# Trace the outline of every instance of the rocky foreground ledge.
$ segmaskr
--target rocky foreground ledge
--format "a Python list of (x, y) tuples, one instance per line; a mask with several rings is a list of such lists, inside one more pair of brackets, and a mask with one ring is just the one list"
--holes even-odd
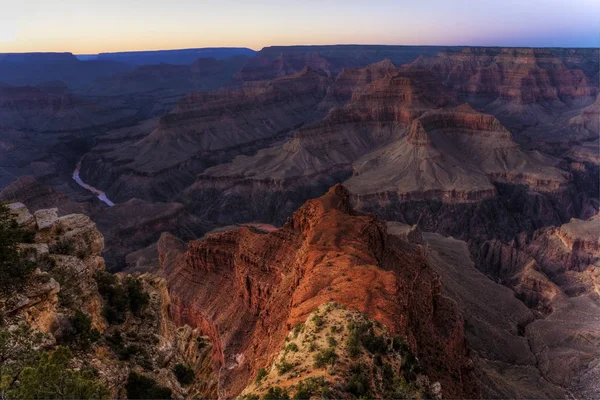
[[(33, 215), (21, 202), (7, 205), (17, 223), (32, 234), (30, 243), (18, 244), (20, 253), (35, 266), (23, 289), (13, 296), (0, 298), (4, 327), (10, 332), (21, 326), (26, 326), (43, 335), (42, 348), (51, 351), (59, 345), (68, 346), (73, 353), (72, 368), (95, 371), (98, 381), (109, 389), (109, 398), (124, 398), (131, 396), (129, 384), (132, 372), (151, 380), (143, 382), (145, 386), (160, 389), (176, 398), (216, 397), (216, 384), (211, 355), (213, 346), (199, 331), (188, 326), (175, 327), (168, 315), (170, 300), (164, 279), (148, 274), (138, 276), (112, 275), (104, 272), (104, 261), (100, 254), (104, 247), (104, 238), (90, 218), (82, 214), (71, 214), (59, 217), (57, 208), (37, 210)], [(182, 383), (178, 374), (184, 366), (190, 375)], [(84, 341), (81, 330), (81, 320), (89, 321)]]

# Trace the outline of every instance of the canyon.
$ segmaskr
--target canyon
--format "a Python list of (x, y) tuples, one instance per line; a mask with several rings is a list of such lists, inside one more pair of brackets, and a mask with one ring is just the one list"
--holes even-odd
[[(0, 59), (0, 67), (14, 72), (0, 86), (0, 202), (19, 202), (32, 213), (55, 208), (58, 220), (74, 214), (87, 214), (104, 240), (93, 252), (118, 276), (141, 276), (146, 288), (169, 307), (159, 306), (164, 344), (178, 335), (175, 326), (202, 338), (206, 350), (192, 352), (199, 384), (187, 392), (163, 372), (153, 376), (180, 396), (205, 395), (222, 398), (263, 396), (276, 389), (295, 394), (318, 381), (317, 393), (353, 399), (352, 383), (360, 378), (374, 398), (398, 394), (448, 398), (594, 398), (599, 396), (600, 300), (600, 141), (599, 49), (336, 45), (268, 47), (255, 53), (241, 49), (173, 53), (107, 54), (85, 62), (66, 55), (53, 55), (73, 72), (72, 77), (37, 81), (15, 74), (13, 56)], [(52, 59), (50, 55), (21, 59), (33, 71)], [(335, 361), (323, 368), (314, 366), (312, 359), (327, 352)], [(189, 342), (177, 342), (185, 357), (191, 356)], [(376, 336), (386, 343), (375, 352), (370, 341)], [(357, 355), (348, 342), (352, 337), (362, 343)], [(386, 380), (390, 370), (405, 383)]]

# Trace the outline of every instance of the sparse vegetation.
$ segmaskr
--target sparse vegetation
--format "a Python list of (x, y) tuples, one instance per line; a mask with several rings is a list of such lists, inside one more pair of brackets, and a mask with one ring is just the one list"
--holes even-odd
[(0, 278), (0, 294), (8, 296), (15, 291), (22, 289), (35, 267), (34, 263), (26, 260), (20, 253), (17, 247), (18, 243), (30, 241), (30, 235), (24, 230), (20, 228), (15, 220), (12, 216), (8, 207), (0, 203)]
[(287, 390), (281, 388), (277, 386), (275, 387), (269, 387), (266, 393), (263, 395), (262, 400), (289, 400), (290, 398), (288, 393)]
[(283, 359), (280, 362), (275, 365), (279, 375), (283, 375), (293, 369), (295, 365), (286, 361), (287, 360)]
[(51, 246), (50, 247), (50, 252), (53, 253), (65, 255), (72, 255), (74, 252), (74, 244), (72, 240), (67, 238), (60, 238), (56, 243)]
[(8, 393), (8, 397), (27, 399), (93, 399), (106, 398), (109, 394), (107, 388), (99, 382), (93, 372), (89, 370), (75, 370), (68, 368), (72, 358), (72, 352), (66, 347), (59, 346), (55, 351), (43, 353), (37, 361), (31, 366), (23, 369), (19, 378), (19, 384), (15, 390)]
[(297, 338), (299, 334), (300, 333), (302, 332), (304, 328), (304, 324), (302, 323), (298, 323), (293, 329), (293, 334), (294, 338)]
[(350, 366), (349, 371), (351, 375), (348, 379), (345, 388), (346, 392), (347, 392), (358, 398), (369, 397), (371, 389), (370, 388), (370, 378), (368, 375), (368, 368), (362, 364), (358, 363)]
[(412, 385), (406, 382), (405, 378), (401, 376), (398, 376), (393, 378), (391, 387), (389, 389), (386, 393), (386, 397), (396, 399), (404, 399), (408, 400), (416, 398), (415, 393), (419, 391)]
[(43, 399), (47, 398), (80, 399), (105, 398), (108, 394), (107, 390), (89, 369), (75, 370), (70, 368), (72, 354), (69, 348), (61, 346), (49, 353), (39, 348), (44, 335), (34, 333), (29, 327), (22, 325), (13, 330), (0, 329), (0, 398), (7, 399), (25, 399), (34, 398)]
[(322, 317), (318, 314), (314, 314), (311, 320), (314, 324), (315, 326), (317, 331), (318, 331), (323, 327), (324, 323), (324, 321)]
[(140, 316), (141, 313), (149, 303), (149, 297), (147, 293), (143, 291), (141, 283), (138, 279), (129, 276), (125, 281), (124, 287), (120, 284), (115, 276), (105, 271), (97, 271), (94, 276), (98, 286), (99, 291), (104, 300), (103, 315), (110, 324), (120, 324), (124, 322), (126, 318), (127, 310), (131, 311), (135, 315)]
[(327, 348), (329, 349), (322, 350), (314, 355), (314, 366), (318, 368), (322, 368), (328, 365), (334, 365), (338, 357), (333, 348)]
[(238, 397), (239, 400), (260, 400), (260, 398), (257, 394), (251, 393), (250, 393)]
[(328, 343), (330, 347), (335, 347), (337, 345), (337, 341), (336, 340), (333, 336), (329, 336), (327, 340), (328, 340)]
[(125, 286), (129, 303), (129, 308), (134, 315), (139, 316), (141, 313), (149, 303), (149, 297), (148, 293), (144, 292), (142, 286), (141, 282), (137, 279), (132, 277), (128, 277), (125, 281)]
[(319, 376), (321, 377), (311, 377), (299, 382), (296, 386), (294, 395), (292, 399), (299, 400), (307, 400), (315, 396), (322, 398), (327, 398), (330, 393), (330, 389), (327, 387), (327, 383), (324, 378), (325, 377)]
[(293, 343), (289, 343), (285, 348), (286, 353), (288, 351), (297, 352), (299, 349), (297, 345), (298, 344), (291, 342)]
[(359, 334), (356, 330), (350, 330), (346, 345), (347, 345), (347, 349), (350, 357), (355, 358), (361, 353), (361, 345), (360, 341)]
[(100, 337), (100, 334), (98, 330), (92, 327), (91, 318), (86, 314), (78, 310), (73, 316), (69, 318), (70, 330), (69, 334), (65, 335), (64, 342), (69, 344), (74, 347), (83, 350), (88, 349), (90, 345), (98, 341)]
[(257, 375), (255, 381), (255, 382), (258, 386), (262, 381), (268, 374), (268, 373), (265, 368), (260, 368), (257, 373)]

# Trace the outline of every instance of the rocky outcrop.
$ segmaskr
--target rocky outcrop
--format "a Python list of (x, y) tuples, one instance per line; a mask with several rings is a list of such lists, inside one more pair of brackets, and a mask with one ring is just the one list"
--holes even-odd
[(545, 228), (535, 232), (530, 238), (524, 235), (519, 239), (508, 243), (497, 241), (485, 242), (478, 253), (478, 267), (516, 292), (528, 306), (539, 312), (538, 319), (526, 326), (525, 333), (529, 339), (532, 351), (538, 360), (539, 368), (545, 378), (574, 392), (580, 397), (596, 397), (600, 389), (593, 379), (597, 374), (592, 360), (599, 358), (598, 347), (600, 341), (598, 299), (600, 286), (598, 281), (600, 228), (597, 215), (585, 221), (574, 219), (558, 228)]
[(598, 140), (600, 133), (600, 96), (597, 96), (596, 101), (583, 109), (575, 116), (568, 120), (568, 126), (572, 129), (581, 134), (584, 139)]
[[(147, 302), (138, 312), (127, 312), (124, 319), (117, 322), (106, 319), (106, 293), (101, 290), (96, 276), (104, 271), (104, 261), (100, 255), (104, 245), (103, 236), (87, 216), (80, 214), (72, 214), (59, 217), (56, 209), (38, 211), (33, 215), (20, 203), (11, 203), (9, 207), (19, 225), (35, 234), (33, 242), (19, 244), (18, 248), (24, 262), (32, 263), (35, 268), (23, 288), (13, 295), (0, 297), (1, 325), (10, 331), (23, 323), (36, 332), (45, 334), (44, 348), (51, 348), (57, 344), (73, 347), (74, 354), (73, 365), (78, 368), (94, 368), (98, 378), (109, 390), (112, 398), (126, 398), (125, 385), (129, 371), (133, 371), (153, 377), (158, 383), (171, 389), (177, 398), (216, 397), (217, 381), (210, 341), (198, 330), (187, 326), (176, 326), (169, 317), (170, 300), (165, 279), (149, 274), (136, 277), (117, 276), (116, 281), (125, 286), (129, 280), (138, 281), (140, 292)], [(79, 311), (89, 318), (98, 337), (86, 346), (77, 343), (79, 332), (74, 329), (71, 318)], [(194, 381), (185, 386), (178, 382), (172, 368), (178, 363), (182, 363), (190, 367), (194, 375)]]
[(91, 316), (95, 327), (103, 329), (105, 324), (100, 314), (101, 302), (93, 276), (95, 272), (104, 269), (104, 260), (99, 256), (105, 244), (103, 236), (87, 216), (75, 213), (58, 218), (57, 209), (38, 210), (32, 216), (22, 203), (11, 203), (9, 207), (17, 222), (26, 229), (31, 230), (35, 233), (34, 242), (19, 245), (20, 252), (38, 267), (28, 282), (24, 291), (9, 299), (3, 299), (3, 310), (13, 324), (24, 322), (41, 332), (50, 333), (56, 329), (57, 322), (68, 307), (75, 307)]
[(425, 263), (421, 253), (403, 241), (387, 235), (384, 223), (370, 216), (359, 215), (350, 207), (348, 190), (338, 185), (321, 198), (309, 201), (299, 209), (283, 228), (268, 233), (247, 227), (208, 235), (204, 239), (190, 242), (188, 249), (173, 260), (173, 255), (160, 255), (162, 272), (167, 280), (172, 303), (171, 312), (175, 321), (198, 327), (211, 337), (220, 369), (220, 392), (225, 398), (239, 394), (255, 375), (258, 369), (272, 362), (290, 329), (304, 320), (323, 303), (333, 301), (359, 311), (387, 326), (392, 333), (403, 335), (430, 379), (440, 381), (445, 396), (456, 397), (476, 396), (478, 392), (471, 377), (471, 366), (464, 342), (462, 321), (451, 301), (441, 295), (441, 284), (438, 277)]

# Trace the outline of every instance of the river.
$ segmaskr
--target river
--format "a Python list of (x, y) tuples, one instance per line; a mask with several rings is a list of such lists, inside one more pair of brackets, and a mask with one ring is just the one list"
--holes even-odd
[(96, 195), (98, 199), (102, 201), (111, 207), (115, 204), (107, 197), (105, 193), (98, 189), (94, 187), (83, 182), (80, 177), (81, 159), (77, 164), (72, 176), (75, 181), (82, 187)]

